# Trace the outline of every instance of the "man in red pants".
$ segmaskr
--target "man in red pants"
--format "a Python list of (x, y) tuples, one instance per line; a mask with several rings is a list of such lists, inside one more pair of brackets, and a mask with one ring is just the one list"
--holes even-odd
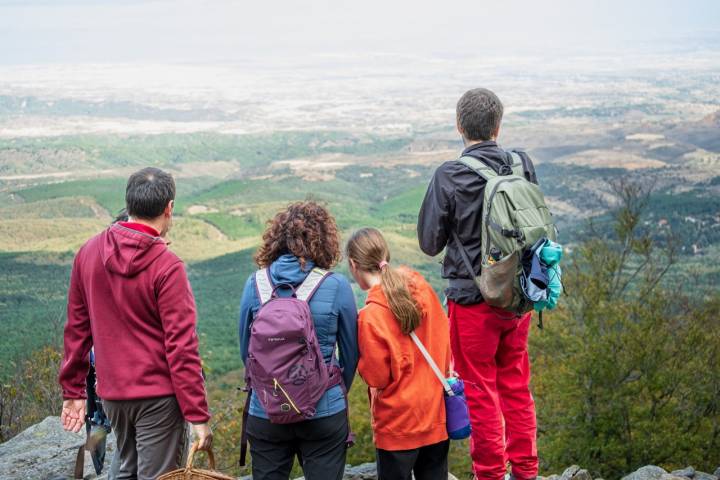
[[(450, 281), (446, 293), (448, 300), (452, 348), (456, 369), (465, 382), (473, 432), (470, 444), (475, 478), (497, 480), (505, 478), (508, 460), (512, 468), (512, 476), (517, 479), (534, 479), (537, 475), (536, 422), (534, 401), (529, 388), (530, 370), (527, 345), (530, 322), (530, 313), (522, 316), (486, 305), (472, 278), (480, 273), (482, 213), (485, 180), (474, 171), (457, 160), (444, 162), (434, 173), (420, 211), (418, 223), (418, 235), (421, 249), (428, 255), (437, 255), (445, 248), (442, 275)], [(466, 146), (461, 155), (475, 157), (497, 172), (511, 161), (507, 152), (496, 144), (503, 112), (502, 103), (492, 91), (479, 88), (466, 92), (457, 103), (457, 128)], [(523, 162), (527, 179), (537, 183), (532, 163), (526, 153), (518, 150)], [(475, 271), (471, 273), (464, 265), (460, 248), (465, 251)]]

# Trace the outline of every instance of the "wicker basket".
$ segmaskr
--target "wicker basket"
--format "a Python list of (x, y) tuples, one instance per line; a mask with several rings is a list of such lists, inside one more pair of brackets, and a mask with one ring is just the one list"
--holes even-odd
[(156, 480), (236, 480), (235, 478), (216, 471), (215, 470), (215, 459), (212, 450), (207, 451), (209, 462), (210, 470), (199, 469), (193, 468), (193, 462), (195, 454), (198, 450), (198, 444), (194, 442), (188, 455), (187, 463), (185, 469), (179, 469), (162, 475)]

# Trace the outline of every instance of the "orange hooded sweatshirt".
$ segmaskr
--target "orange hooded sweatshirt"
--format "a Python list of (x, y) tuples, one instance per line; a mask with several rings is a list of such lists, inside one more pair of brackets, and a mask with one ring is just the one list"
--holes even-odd
[[(440, 382), (411, 338), (401, 332), (399, 324), (390, 310), (381, 286), (377, 285), (369, 290), (365, 307), (359, 312), (358, 327), (360, 357), (358, 371), (369, 387), (375, 446), (383, 450), (408, 450), (440, 442), (447, 439), (444, 393)], [(406, 276), (411, 294), (415, 297), (422, 310), (422, 322), (415, 332), (442, 371), (449, 372), (451, 360), (448, 318), (434, 290), (419, 273), (404, 267), (399, 270)]]

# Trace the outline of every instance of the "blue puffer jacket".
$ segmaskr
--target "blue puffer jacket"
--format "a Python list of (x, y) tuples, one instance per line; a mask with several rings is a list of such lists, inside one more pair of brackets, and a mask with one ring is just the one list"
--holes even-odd
[[(345, 386), (349, 390), (354, 377), (358, 361), (357, 330), (357, 309), (353, 292), (347, 279), (342, 274), (334, 273), (326, 278), (310, 300), (309, 304), (320, 346), (326, 362), (337, 361), (343, 370), (343, 378)], [(241, 302), (239, 327), (240, 349), (243, 362), (247, 360), (251, 323), (261, 305), (255, 287), (255, 275), (253, 274), (247, 279)], [(295, 286), (300, 285), (315, 265), (311, 262), (306, 262), (305, 271), (301, 269), (299, 261), (294, 255), (286, 254), (277, 259), (269, 268), (273, 284), (289, 283)], [(335, 386), (328, 390), (320, 400), (316, 408), (317, 412), (314, 418), (324, 418), (345, 410), (345, 400), (340, 386)], [(257, 417), (268, 418), (260, 402), (253, 392), (249, 414)], [(291, 293), (289, 289), (278, 289), (278, 295), (287, 296)], [(336, 343), (339, 348), (339, 360), (335, 356)]]

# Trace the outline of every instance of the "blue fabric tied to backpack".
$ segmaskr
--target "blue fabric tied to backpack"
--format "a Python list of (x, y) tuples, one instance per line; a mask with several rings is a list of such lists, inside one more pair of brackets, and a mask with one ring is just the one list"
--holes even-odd
[(549, 267), (552, 267), (558, 265), (562, 258), (563, 254), (562, 246), (554, 241), (546, 240), (540, 251), (540, 258), (543, 263)]
[(524, 268), (520, 283), (526, 297), (533, 302), (539, 302), (547, 299), (547, 289), (549, 282), (547, 267), (540, 259), (540, 251), (546, 240), (544, 237), (538, 241), (531, 249), (531, 255)]
[(533, 302), (534, 309), (540, 313), (545, 309), (554, 309), (562, 291), (562, 272), (559, 263), (562, 259), (563, 253), (561, 245), (546, 238), (541, 238), (533, 246), (523, 260), (523, 271), (520, 281), (521, 286), (526, 297)]
[(562, 271), (559, 262), (561, 261), (563, 254), (562, 246), (554, 241), (547, 240), (540, 251), (540, 259), (543, 264), (547, 265), (548, 286), (547, 291), (547, 299), (536, 302), (534, 307), (536, 311), (540, 312), (544, 309), (554, 309), (561, 293), (563, 289), (562, 280)]

